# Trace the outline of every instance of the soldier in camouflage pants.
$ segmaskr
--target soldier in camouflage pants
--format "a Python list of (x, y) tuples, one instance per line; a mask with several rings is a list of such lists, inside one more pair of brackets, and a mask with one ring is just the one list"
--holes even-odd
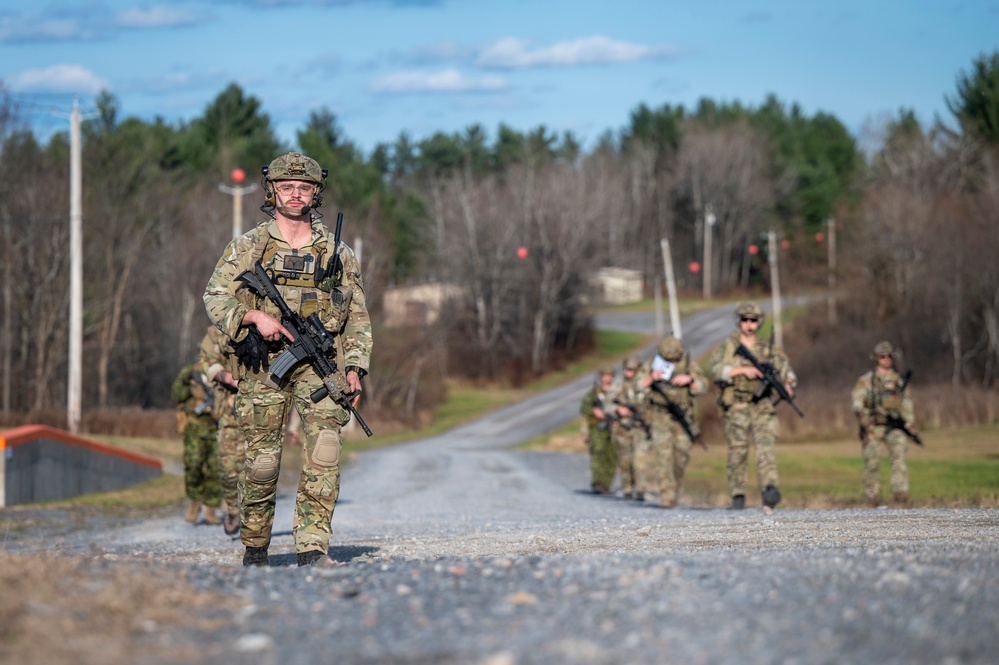
[(185, 492), (190, 501), (185, 520), (195, 524), (202, 509), (204, 509), (205, 523), (211, 525), (220, 524), (216, 511), (221, 501), (217, 448), (217, 435), (218, 427), (214, 397), (210, 382), (205, 374), (206, 360), (204, 353), (199, 353), (198, 361), (181, 369), (171, 388), (171, 395), (178, 407), (178, 429), (184, 436), (183, 460), (185, 481)]
[(622, 371), (623, 377), (613, 397), (616, 413), (611, 428), (612, 438), (616, 446), (618, 471), (620, 479), (622, 496), (626, 499), (644, 500), (644, 493), (650, 489), (642, 486), (640, 480), (643, 476), (638, 451), (648, 437), (645, 428), (640, 423), (643, 419), (639, 406), (641, 399), (641, 390), (638, 384), (636, 374), (641, 364), (637, 357), (629, 357), (624, 361)]
[(238, 391), (238, 382), (233, 376), (229, 368), (231, 364), (229, 356), (228, 339), (213, 326), (209, 326), (209, 334), (205, 339), (207, 343), (202, 350), (208, 364), (206, 375), (215, 388), (215, 401), (218, 420), (218, 460), (222, 497), (225, 507), (223, 522), (224, 529), (227, 535), (238, 533), (240, 521), (239, 517), (237, 483), (243, 466), (245, 442), (235, 410), (236, 395)]
[(658, 492), (661, 507), (672, 508), (677, 505), (681, 484), (690, 456), (693, 440), (669, 409), (668, 402), (672, 402), (682, 411), (693, 433), (698, 433), (694, 409), (694, 398), (707, 392), (707, 380), (700, 368), (687, 357), (683, 344), (678, 338), (670, 335), (662, 339), (657, 347), (658, 357), (640, 369), (638, 377), (642, 391), (643, 412), (647, 414), (652, 434), (650, 445), (643, 447), (643, 456), (649, 459), (641, 461), (641, 467), (648, 470), (646, 484), (652, 486)]
[(890, 482), (893, 499), (899, 503), (907, 503), (909, 498), (909, 486), (906, 456), (908, 437), (902, 429), (888, 426), (890, 419), (898, 419), (911, 429), (915, 427), (913, 404), (905, 383), (894, 367), (894, 349), (889, 342), (885, 341), (875, 345), (873, 357), (877, 364), (875, 369), (862, 375), (855, 384), (851, 394), (851, 409), (859, 423), (864, 463), (863, 482), (865, 497), (870, 506), (881, 505), (880, 470), (880, 453), (882, 444), (887, 448), (891, 462), (891, 475)]
[(611, 438), (610, 426), (614, 417), (613, 396), (617, 389), (614, 383), (615, 368), (608, 366), (600, 369), (598, 376), (598, 382), (583, 398), (580, 408), (580, 414), (585, 418), (585, 434), (589, 448), (591, 472), (591, 489), (596, 494), (606, 494), (610, 492), (617, 468), (617, 450)]
[(321, 204), (326, 172), (312, 159), (298, 152), (277, 157), (264, 169), (265, 210), (273, 217), (228, 244), (207, 286), (204, 299), (211, 320), (232, 341), (241, 364), (236, 409), (246, 443), (245, 462), (238, 483), (244, 565), (265, 565), (272, 531), (285, 421), (290, 409), (296, 409), (302, 417), (304, 454), (298, 485), (293, 529), (299, 566), (315, 564), (327, 555), (333, 514), (340, 486), (341, 427), (349, 421), (350, 413), (329, 397), (313, 403), (309, 396), (324, 384), (311, 366), (304, 362), (289, 372), (279, 385), (266, 369), (294, 338), (281, 321), (280, 311), (270, 299), (258, 296), (238, 278), (260, 261), (289, 307), (305, 318), (316, 313), (324, 327), (336, 338), (336, 361), (354, 404), (361, 395), (361, 379), (369, 367), (372, 337), (358, 261), (350, 248), (334, 239), (315, 211)]
[(720, 389), (718, 403), (723, 413), (723, 428), (728, 447), (727, 476), (733, 509), (744, 509), (750, 440), (754, 443), (756, 450), (757, 477), (765, 512), (771, 511), (780, 500), (775, 444), (778, 436), (778, 424), (774, 405), (767, 391), (761, 391), (761, 373), (751, 362), (734, 352), (741, 342), (761, 363), (772, 364), (789, 395), (793, 396), (793, 390), (797, 383), (796, 377), (784, 352), (759, 339), (757, 335), (763, 316), (761, 308), (754, 303), (741, 303), (736, 307), (737, 331), (715, 348), (710, 358), (712, 379)]

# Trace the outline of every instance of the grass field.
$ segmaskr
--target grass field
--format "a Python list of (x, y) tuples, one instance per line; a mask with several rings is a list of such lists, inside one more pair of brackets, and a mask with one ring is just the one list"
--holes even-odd
[[(926, 448), (910, 445), (908, 454), (911, 506), (999, 506), (999, 422), (988, 425), (923, 431)], [(816, 430), (786, 438), (778, 443), (778, 462), (785, 507), (835, 508), (864, 505), (861, 480), (863, 464), (856, 438), (838, 438), (830, 431)], [(362, 450), (438, 434), (488, 412), (596, 370), (601, 363), (617, 362), (652, 340), (650, 336), (619, 332), (597, 331), (597, 353), (521, 389), (509, 389), (451, 384), (447, 401), (436, 411), (433, 424), (426, 428), (366, 438), (360, 431), (345, 438), (345, 460)], [(697, 505), (719, 506), (728, 504), (725, 476), (725, 446), (718, 433), (708, 441), (709, 451), (695, 447), (685, 479), (683, 501)], [(178, 476), (171, 475), (131, 489), (81, 498), (77, 501), (92, 506), (150, 508), (183, 503), (183, 482)], [(182, 443), (179, 439), (117, 437), (94, 437), (133, 451), (160, 458), (178, 469), (181, 464)], [(525, 443), (521, 448), (585, 453), (578, 420), (565, 427)], [(289, 449), (282, 460), (282, 467), (291, 468), (299, 463), (296, 454)], [(888, 494), (888, 461), (885, 454), (882, 465), (883, 493)], [(758, 490), (752, 485), (746, 500), (759, 503)], [(750, 462), (749, 483), (755, 483), (755, 466)], [(699, 303), (694, 303), (683, 310), (689, 314)], [(822, 420), (810, 413), (810, 423)], [(649, 303), (642, 303), (634, 309), (648, 308)]]
[[(910, 482), (910, 505), (941, 507), (999, 507), (999, 423), (994, 425), (924, 432), (925, 448), (910, 445), (907, 454)], [(784, 508), (845, 508), (865, 505), (862, 486), (863, 463), (857, 439), (778, 442), (778, 467)], [(729, 503), (726, 476), (726, 448), (723, 440), (707, 441), (709, 450), (694, 447), (683, 485), (682, 501), (693, 505), (724, 506)], [(578, 421), (559, 430), (525, 443), (521, 449), (586, 453)], [(759, 505), (759, 490), (755, 482), (755, 466), (751, 451), (747, 503)], [(886, 450), (881, 457), (882, 496), (889, 499), (889, 461)]]

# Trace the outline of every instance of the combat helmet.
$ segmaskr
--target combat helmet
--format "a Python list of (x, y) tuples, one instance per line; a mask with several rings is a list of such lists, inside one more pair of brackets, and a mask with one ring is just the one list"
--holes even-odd
[(609, 364), (600, 366), (598, 370), (598, 378), (604, 375), (609, 375), (614, 376), (616, 373), (614, 366)]
[(735, 313), (737, 325), (743, 317), (755, 316), (762, 322), (764, 315), (762, 308), (757, 304), (753, 302), (742, 302), (736, 305)]
[(634, 356), (629, 356), (624, 360), (623, 365), (623, 369), (634, 370), (638, 370), (641, 363), (638, 357)]
[(668, 361), (675, 362), (679, 361), (683, 357), (684, 351), (684, 347), (681, 340), (672, 335), (668, 335), (659, 342), (657, 349), (657, 353), (663, 358)]
[(873, 350), (872, 359), (877, 360), (878, 357), (885, 355), (891, 356), (893, 359), (895, 354), (895, 350), (890, 342), (886, 341), (882, 341), (875, 345)]
[[(262, 185), (265, 195), (265, 201), (260, 209), (273, 218), (275, 208), (284, 214), (307, 214), (321, 206), (323, 200), (321, 194), (325, 187), (325, 179), (328, 174), (327, 170), (321, 168), (317, 161), (299, 152), (290, 152), (274, 159), (267, 165), (261, 166)], [(287, 180), (310, 182), (316, 185), (316, 189), (308, 206), (299, 211), (277, 208), (275, 183)]]

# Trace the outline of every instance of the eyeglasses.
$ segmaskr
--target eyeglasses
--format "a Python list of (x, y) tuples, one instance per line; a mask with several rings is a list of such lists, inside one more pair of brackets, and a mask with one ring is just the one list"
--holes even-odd
[(315, 190), (315, 186), (310, 184), (302, 184), (298, 185), (288, 184), (283, 184), (276, 187), (277, 191), (285, 195), (289, 195), (293, 193), (297, 190), (297, 192), (303, 195), (311, 195)]
[(744, 322), (753, 322), (758, 323), (759, 319), (755, 317), (741, 317), (741, 321)]

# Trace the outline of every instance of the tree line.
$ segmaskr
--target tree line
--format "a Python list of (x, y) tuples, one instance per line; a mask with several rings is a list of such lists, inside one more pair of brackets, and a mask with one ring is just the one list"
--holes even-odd
[[(946, 98), (954, 122), (922, 126), (906, 108), (884, 123), (876, 148), (865, 153), (838, 119), (769, 97), (757, 107), (702, 99), (695, 107), (637, 105), (620, 130), (609, 130), (587, 151), (572, 133), (557, 134), (542, 126), (523, 132), (501, 124), (492, 135), (480, 125), (416, 140), (405, 133), (366, 154), (353, 143), (328, 108), (313, 110), (292, 147), (279, 142), (262, 103), (233, 83), (208, 104), (202, 116), (178, 125), (123, 116), (117, 98), (105, 92), (97, 100), (97, 114), (83, 122), (84, 226), (84, 408), (168, 407), (169, 386), (178, 368), (188, 361), (208, 324), (200, 295), (231, 230), (232, 200), (217, 189), (238, 166), (252, 175), (282, 151), (299, 148), (330, 170), (324, 213), (345, 212), (345, 241), (363, 240), (362, 266), (377, 339), (365, 408), (387, 418), (413, 422), (443, 398), (447, 378), (516, 383), (558, 367), (593, 347), (589, 310), (592, 272), (605, 265), (640, 269), (648, 286), (664, 271), (659, 239), (669, 238), (682, 285), (695, 294), (702, 278), (685, 267), (703, 259), (706, 211), (713, 214), (712, 282), (719, 296), (767, 287), (766, 231), (774, 228), (791, 245), (776, 258), (797, 291), (826, 285), (825, 247), (813, 239), (835, 222), (838, 241), (838, 316), (833, 327), (817, 316), (797, 338), (824, 350), (799, 363), (819, 381), (833, 381), (841, 367), (834, 353), (854, 355), (881, 337), (892, 337), (934, 379), (993, 386), (999, 369), (999, 275), (993, 261), (999, 247), (999, 52), (976, 58)], [(68, 134), (56, 134), (43, 144), (24, 123), (14, 102), (0, 90), (0, 229), (3, 245), (0, 363), (3, 415), (58, 408), (65, 404), (68, 292)], [(386, 330), (381, 310), (386, 289), (415, 282), (458, 285), (437, 321), (405, 331)], [(264, 217), (245, 213), (244, 229)], [(260, 195), (244, 197), (249, 211)]]

